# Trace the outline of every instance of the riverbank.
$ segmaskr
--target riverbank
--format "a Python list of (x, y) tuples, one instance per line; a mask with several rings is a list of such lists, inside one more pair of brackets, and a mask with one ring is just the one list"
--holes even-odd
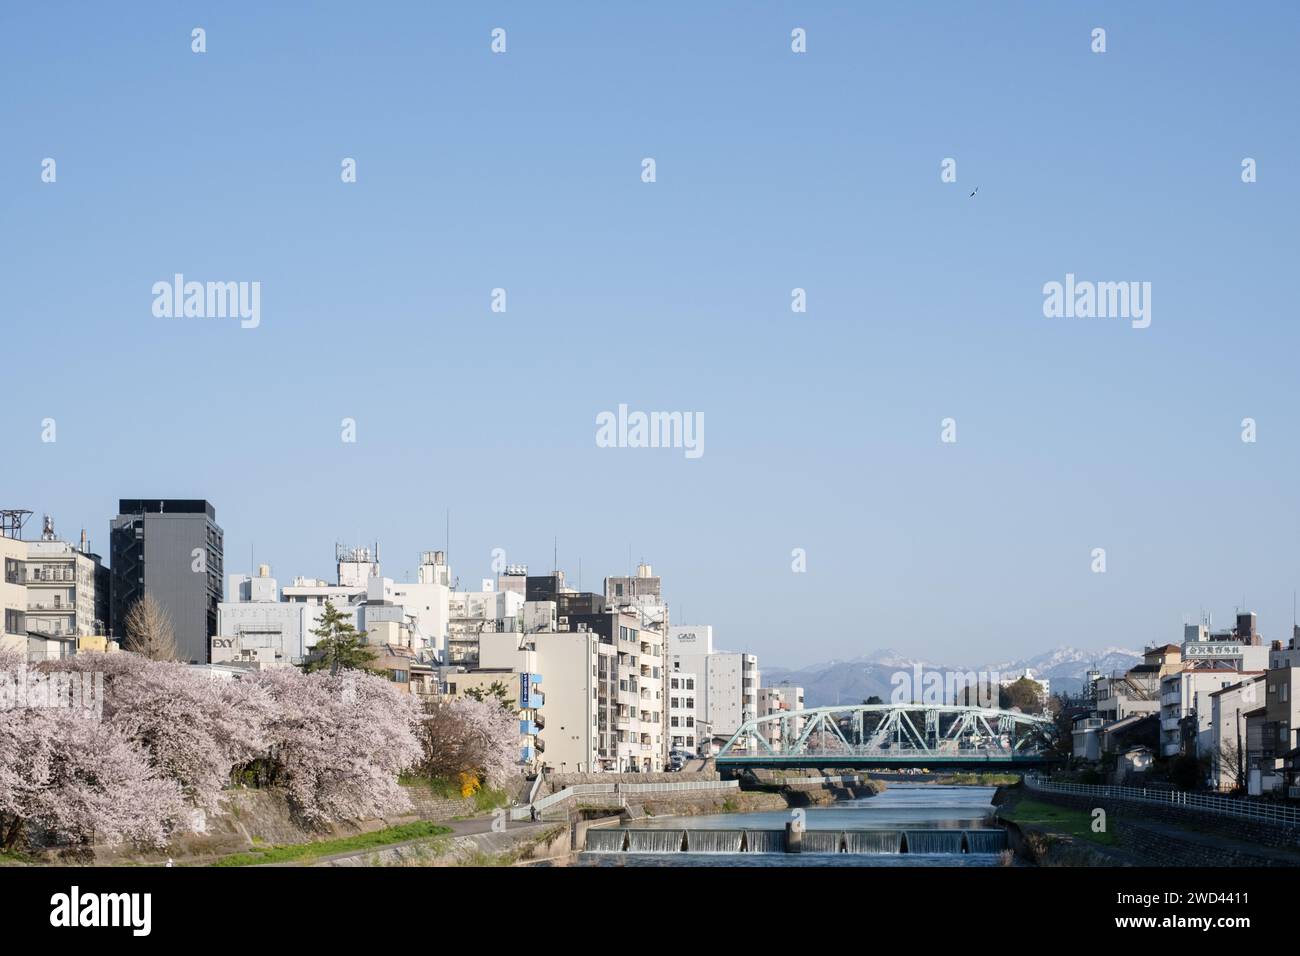
[(1156, 813), (1153, 808), (1115, 803), (1107, 800), (1028, 789), (1021, 785), (1000, 788), (994, 799), (998, 818), (1008, 829), (1011, 847), (1023, 861), (1043, 866), (1152, 866), (1177, 867), (1246, 866), (1261, 867), (1300, 866), (1300, 852), (1293, 849), (1266, 845), (1252, 835), (1251, 824), (1231, 818), (1206, 820), (1202, 815), (1175, 811)]

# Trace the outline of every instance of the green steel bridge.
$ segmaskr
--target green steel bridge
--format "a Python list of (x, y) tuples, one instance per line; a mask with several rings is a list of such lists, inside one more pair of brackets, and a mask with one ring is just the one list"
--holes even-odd
[(1056, 734), (1055, 725), (1048, 717), (976, 706), (909, 704), (860, 705), (779, 712), (746, 721), (717, 754), (715, 761), (718, 770), (825, 768), (881, 769), (918, 767), (952, 769), (1016, 769), (1038, 767), (1050, 761)]

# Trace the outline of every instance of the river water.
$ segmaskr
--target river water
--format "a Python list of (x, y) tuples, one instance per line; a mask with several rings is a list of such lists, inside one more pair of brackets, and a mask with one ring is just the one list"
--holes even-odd
[(587, 849), (579, 855), (578, 863), (591, 866), (868, 866), (997, 866), (1006, 843), (1004, 833), (995, 825), (991, 800), (996, 788), (891, 783), (885, 791), (873, 797), (802, 809), (805, 829), (802, 853), (784, 853), (784, 829), (796, 810), (697, 816), (644, 818), (620, 828), (589, 830)]

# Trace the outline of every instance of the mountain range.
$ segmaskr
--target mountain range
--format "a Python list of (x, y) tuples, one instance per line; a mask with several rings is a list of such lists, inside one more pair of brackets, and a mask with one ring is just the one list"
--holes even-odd
[(1064, 645), (1029, 658), (970, 666), (932, 662), (909, 657), (893, 649), (884, 649), (848, 660), (834, 660), (798, 668), (760, 666), (763, 686), (785, 683), (803, 687), (806, 707), (858, 703), (874, 695), (887, 702), (894, 688), (893, 676), (900, 671), (912, 674), (918, 665), (923, 671), (996, 673), (1004, 677), (1018, 676), (1028, 669), (1038, 678), (1050, 679), (1052, 693), (1077, 694), (1082, 688), (1088, 671), (1096, 669), (1104, 675), (1125, 671), (1143, 660), (1140, 652), (1112, 646), (1098, 651), (1087, 651)]

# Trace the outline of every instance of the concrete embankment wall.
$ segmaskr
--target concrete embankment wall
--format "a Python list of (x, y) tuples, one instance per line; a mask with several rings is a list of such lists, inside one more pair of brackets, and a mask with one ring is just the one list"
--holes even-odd
[(517, 831), (491, 832), (454, 837), (448, 835), (399, 846), (379, 849), (313, 864), (324, 867), (405, 867), (507, 865), (546, 862), (564, 864), (571, 856), (571, 831), (566, 825), (556, 825), (541, 829), (533, 829), (523, 833)]
[[(1268, 847), (1300, 852), (1300, 832), (1293, 828), (1243, 819), (1156, 805), (1131, 803), (1087, 795), (1067, 794), (1021, 787), (1020, 797), (1091, 812), (1095, 808), (1105, 809), (1108, 830), (1114, 834), (1118, 848), (1140, 865), (1175, 866), (1293, 866), (1300, 862), (1300, 856), (1290, 860), (1278, 854), (1269, 854)], [(1214, 840), (1215, 836), (1257, 845), (1261, 848), (1258, 852)], [(1181, 837), (1174, 827), (1190, 832)], [(1152, 821), (1166, 826), (1151, 826)]]
[(628, 796), (630, 807), (640, 807), (647, 816), (687, 816), (720, 813), (739, 813), (765, 810), (784, 809), (790, 805), (784, 795), (778, 793), (721, 790), (717, 791), (688, 791)]

